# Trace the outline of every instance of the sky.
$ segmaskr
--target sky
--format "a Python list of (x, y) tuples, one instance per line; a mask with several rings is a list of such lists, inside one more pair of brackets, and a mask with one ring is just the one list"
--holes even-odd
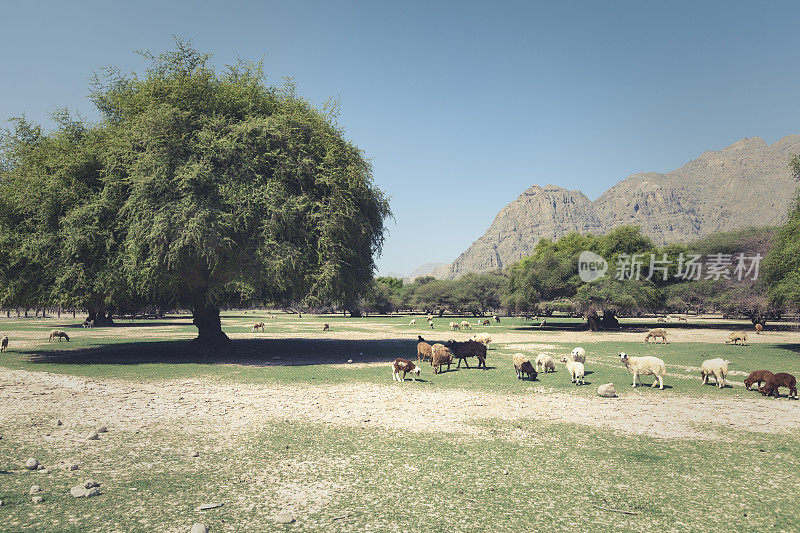
[(102, 67), (115, 66), (126, 72), (142, 72), (146, 64), (136, 49), (159, 53), (173, 48), (176, 35), (211, 55), (218, 69), (240, 58), (263, 61), (269, 84), (280, 85), (285, 77), (292, 77), (300, 94), (320, 107), (329, 98), (338, 98), (346, 137), (360, 147), (372, 162), (375, 184), (389, 197), (393, 214), (378, 265), (379, 273), (407, 274), (425, 262), (451, 262), (488, 228), (498, 211), (533, 184), (552, 184), (581, 191), (591, 199), (634, 172), (674, 170), (707, 150), (717, 150), (746, 137), (761, 137), (771, 144), (785, 135), (800, 133), (800, 2), (572, 2), (299, 1), (159, 2), (18, 2), (0, 1), (0, 121), (22, 114), (49, 129), (53, 110), (64, 106), (91, 121), (98, 117), (88, 97), (90, 77)]

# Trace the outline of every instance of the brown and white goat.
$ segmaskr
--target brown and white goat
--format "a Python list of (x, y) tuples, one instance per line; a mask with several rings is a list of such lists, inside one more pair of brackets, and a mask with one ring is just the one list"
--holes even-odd
[[(421, 369), (410, 360), (402, 358), (396, 358), (393, 363), (393, 379), (399, 382), (404, 382), (406, 375), (410, 373), (413, 380), (416, 381), (416, 376), (420, 376)], [(402, 371), (402, 377), (400, 374)]]

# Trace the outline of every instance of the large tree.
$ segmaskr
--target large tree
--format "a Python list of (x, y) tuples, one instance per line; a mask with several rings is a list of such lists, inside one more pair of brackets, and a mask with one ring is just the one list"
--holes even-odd
[(371, 287), (375, 256), (384, 240), (384, 219), (390, 215), (387, 199), (373, 184), (370, 164), (356, 146), (346, 140), (333, 115), (318, 110), (296, 95), (292, 86), (266, 87), (260, 65), (241, 62), (218, 74), (211, 66), (208, 56), (179, 41), (175, 50), (158, 56), (144, 53), (150, 64), (143, 76), (124, 75), (110, 68), (94, 80), (92, 98), (102, 116), (98, 124), (87, 125), (62, 117), (58, 130), (47, 135), (23, 120), (4, 139), (0, 167), (0, 248), (23, 268), (0, 270), (5, 285), (16, 289), (5, 298), (33, 298), (44, 302), (67, 301), (100, 313), (123, 306), (163, 302), (191, 308), (200, 339), (213, 343), (228, 340), (220, 328), (220, 307), (250, 301), (305, 302), (349, 307)]

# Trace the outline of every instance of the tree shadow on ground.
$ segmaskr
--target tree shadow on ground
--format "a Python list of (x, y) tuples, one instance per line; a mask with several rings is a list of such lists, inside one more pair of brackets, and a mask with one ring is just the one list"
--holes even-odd
[(799, 354), (800, 354), (800, 343), (789, 343), (787, 344), (776, 344), (775, 346), (778, 348), (787, 350), (795, 352)]
[(55, 349), (43, 352), (39, 350), (16, 350), (27, 362), (47, 364), (118, 364), (129, 365), (167, 363), (172, 364), (237, 364), (267, 366), (283, 366), (356, 363), (388, 363), (399, 357), (416, 360), (416, 339), (354, 340), (290, 338), (286, 339), (235, 339), (227, 347), (212, 350), (188, 340), (129, 342), (65, 350)]
[(194, 326), (191, 320), (185, 321), (162, 321), (140, 322), (127, 322), (123, 319), (116, 319), (114, 324), (112, 325), (95, 326), (91, 328), (83, 328), (81, 323), (58, 324), (50, 326), (53, 329), (83, 329), (94, 330), (111, 329), (119, 327), (127, 327), (131, 328), (140, 327), (182, 326)]

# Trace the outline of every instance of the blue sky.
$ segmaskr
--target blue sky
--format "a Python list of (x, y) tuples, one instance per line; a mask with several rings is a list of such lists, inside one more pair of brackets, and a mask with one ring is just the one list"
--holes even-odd
[(49, 127), (49, 112), (63, 105), (91, 119), (96, 116), (87, 96), (90, 75), (102, 66), (115, 65), (126, 71), (142, 70), (144, 63), (132, 50), (164, 51), (173, 45), (172, 34), (192, 40), (198, 49), (211, 53), (218, 67), (242, 58), (263, 59), (270, 83), (279, 84), (284, 76), (294, 77), (299, 93), (318, 105), (330, 97), (339, 97), (345, 132), (373, 162), (375, 183), (390, 196), (394, 215), (379, 266), (381, 272), (408, 273), (424, 261), (450, 262), (488, 228), (497, 212), (532, 184), (553, 184), (582, 191), (593, 199), (625, 176), (642, 171), (671, 171), (706, 150), (719, 149), (745, 137), (760, 136), (770, 143), (788, 134), (800, 133), (800, 44), (800, 2), (304, 2), (0, 2), (0, 119), (22, 114)]

